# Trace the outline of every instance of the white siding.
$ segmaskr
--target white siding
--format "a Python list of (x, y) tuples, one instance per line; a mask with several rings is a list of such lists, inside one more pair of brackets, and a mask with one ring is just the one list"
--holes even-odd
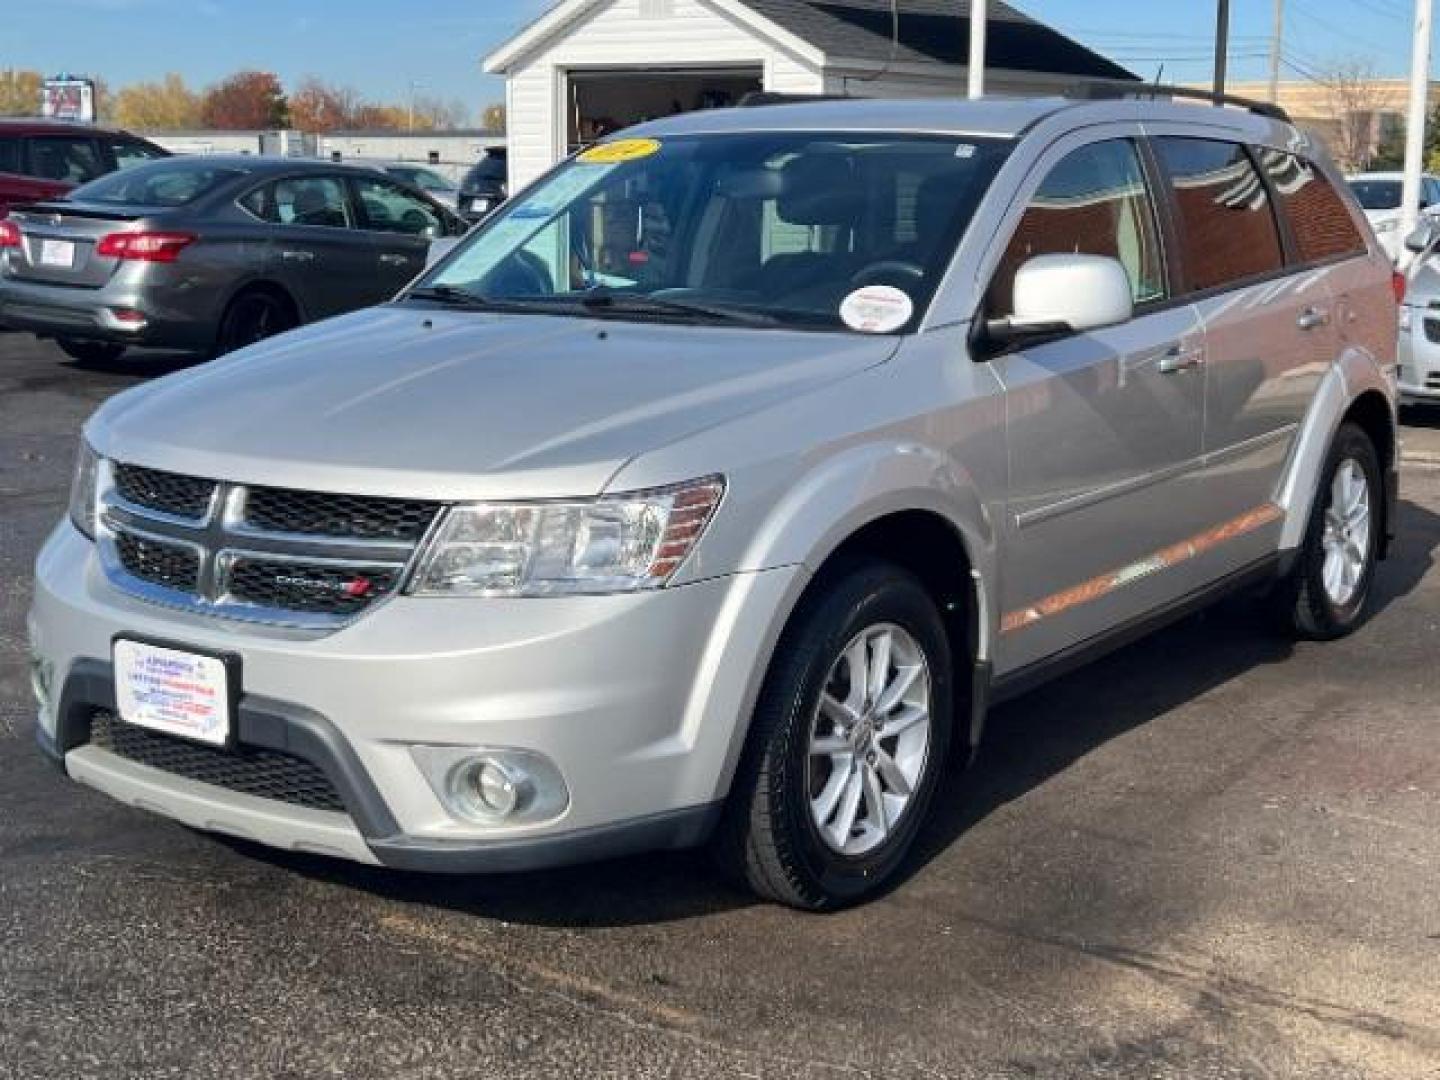
[(650, 66), (762, 66), (767, 90), (794, 93), (819, 93), (824, 82), (819, 71), (726, 16), (704, 0), (671, 0), (667, 5), (636, 0), (611, 0), (588, 18), (575, 23), (532, 55), (521, 57), (507, 73), (507, 115), (512, 190), (531, 181), (562, 156), (566, 124), (560, 110), (564, 73), (568, 69), (631, 69), (642, 75)]

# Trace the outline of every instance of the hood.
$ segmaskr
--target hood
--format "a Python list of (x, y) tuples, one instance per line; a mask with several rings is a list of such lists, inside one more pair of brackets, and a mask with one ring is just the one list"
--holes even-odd
[(86, 428), (92, 444), (104, 456), (163, 470), (247, 483), (375, 495), (444, 499), (550, 498), (599, 494), (621, 466), (639, 454), (883, 362), (893, 354), (899, 339), (839, 334), (603, 321), (543, 315), (496, 314), (385, 306), (326, 321), (126, 392), (107, 402)]

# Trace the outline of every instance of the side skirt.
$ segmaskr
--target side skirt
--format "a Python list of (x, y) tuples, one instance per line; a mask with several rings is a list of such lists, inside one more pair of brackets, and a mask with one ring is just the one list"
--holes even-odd
[(995, 677), (988, 662), (977, 664), (973, 672), (974, 684), (971, 696), (971, 747), (978, 747), (983, 733), (986, 712), (992, 706), (1018, 697), (1044, 683), (1059, 677), (1212, 604), (1227, 595), (1271, 584), (1283, 578), (1296, 556), (1295, 551), (1272, 554), (1198, 590), (1050, 656), (1012, 672)]

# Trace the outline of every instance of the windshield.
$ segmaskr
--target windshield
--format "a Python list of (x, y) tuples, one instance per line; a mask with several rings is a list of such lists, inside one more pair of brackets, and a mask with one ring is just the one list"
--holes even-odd
[(73, 201), (173, 207), (189, 203), (231, 179), (244, 175), (242, 170), (227, 167), (181, 160), (136, 167), (107, 175), (75, 189), (67, 196)]
[(745, 133), (603, 143), (577, 156), (518, 198), (417, 284), (416, 295), (494, 302), (573, 314), (580, 306), (624, 319), (687, 315), (697, 319), (748, 312), (756, 324), (898, 333), (916, 325), (1008, 147), (1002, 141), (936, 137), (778, 133)]
[(1399, 181), (1379, 180), (1359, 180), (1348, 183), (1363, 209), (1373, 211), (1398, 209), (1401, 203), (1402, 193), (1402, 186)]

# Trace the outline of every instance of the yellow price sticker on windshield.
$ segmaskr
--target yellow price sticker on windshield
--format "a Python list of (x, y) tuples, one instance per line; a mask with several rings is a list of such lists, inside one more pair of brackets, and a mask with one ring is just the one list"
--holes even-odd
[(577, 160), (587, 164), (617, 164), (641, 159), (651, 156), (659, 151), (662, 145), (658, 140), (646, 138), (633, 138), (614, 141), (593, 146), (579, 154)]

